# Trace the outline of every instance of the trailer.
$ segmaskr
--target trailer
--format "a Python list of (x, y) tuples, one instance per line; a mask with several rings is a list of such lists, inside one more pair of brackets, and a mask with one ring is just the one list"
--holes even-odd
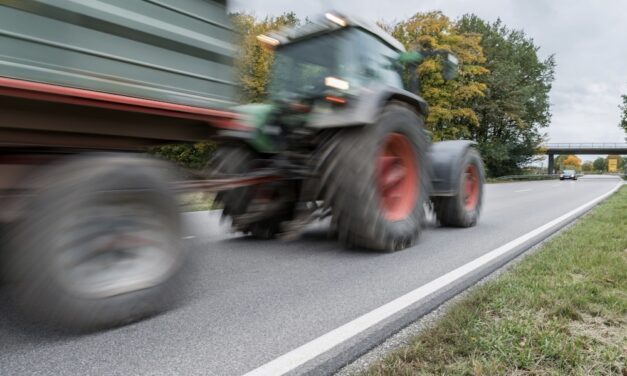
[(234, 77), (235, 35), (227, 15), (225, 1), (194, 0), (98, 1), (46, 0), (0, 1), (0, 199), (3, 236), (0, 266), (19, 306), (31, 317), (74, 328), (101, 328), (145, 317), (165, 307), (176, 293), (174, 285), (185, 256), (180, 242), (181, 228), (176, 193), (199, 188), (198, 182), (175, 184), (177, 171), (167, 164), (142, 154), (147, 147), (212, 139), (219, 129), (245, 130), (230, 108), (236, 103), (237, 87)]

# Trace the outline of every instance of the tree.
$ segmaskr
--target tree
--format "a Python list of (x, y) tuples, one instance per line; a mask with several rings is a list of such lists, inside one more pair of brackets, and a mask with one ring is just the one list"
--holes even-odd
[(587, 161), (582, 164), (582, 171), (587, 172), (592, 172), (594, 169), (593, 162), (591, 161)]
[(593, 161), (594, 170), (597, 171), (601, 172), (606, 171), (606, 162), (604, 158), (600, 157), (596, 159)]
[(568, 168), (578, 170), (580, 170), (582, 162), (581, 159), (574, 155), (568, 155), (562, 162), (564, 168)]
[[(621, 119), (619, 125), (627, 134), (627, 95), (622, 95), (622, 103), (619, 107), (621, 111)], [(626, 139), (627, 141), (627, 136)]]
[(267, 96), (267, 87), (270, 77), (270, 71), (273, 60), (273, 56), (272, 51), (261, 46), (257, 39), (258, 35), (279, 29), (283, 27), (297, 25), (301, 22), (292, 11), (276, 17), (267, 17), (261, 20), (252, 15), (244, 13), (237, 13), (231, 16), (236, 30), (240, 33), (240, 42), (239, 40), (240, 52), (236, 64), (242, 91), (242, 101), (246, 103), (251, 102), (262, 102)]
[(481, 126), (474, 129), (473, 137), (479, 144), (487, 169), (491, 175), (502, 175), (517, 173), (522, 166), (532, 161), (543, 139), (542, 128), (549, 126), (551, 117), (549, 98), (549, 93), (554, 76), (555, 64), (553, 55), (543, 60), (538, 55), (539, 48), (523, 31), (509, 29), (499, 20), (489, 23), (472, 14), (463, 16), (458, 22), (459, 32), (476, 33), (481, 36), (481, 45), (486, 59), (482, 66), (491, 73), (480, 78), (487, 88), (485, 95), (475, 100), (473, 107)]
[(554, 161), (556, 168), (556, 169), (560, 170), (563, 169), (564, 165), (564, 161), (567, 157), (567, 155), (559, 155), (555, 157)]
[(456, 24), (439, 11), (423, 13), (418, 13), (406, 20), (387, 28), (395, 38), (399, 40), (409, 50), (433, 50), (437, 49), (451, 51), (458, 57), (460, 62), (459, 76), (456, 80), (445, 81), (442, 72), (441, 57), (435, 57), (429, 58), (417, 67), (420, 80), (420, 92), (429, 105), (430, 111), (427, 121), (427, 128), (432, 132), (432, 136), (435, 141), (461, 138), (471, 139), (474, 129), (481, 125), (472, 105), (477, 99), (483, 96), (486, 89), (485, 83), (480, 82), (479, 77), (487, 74), (488, 70), (480, 64), (486, 63), (480, 44), (480, 37), (472, 33), (463, 33), (458, 30)]
[(167, 145), (153, 148), (150, 152), (153, 154), (174, 162), (184, 167), (192, 169), (200, 170), (204, 168), (210, 159), (216, 147), (215, 143), (211, 142), (200, 142), (193, 144), (179, 144)]

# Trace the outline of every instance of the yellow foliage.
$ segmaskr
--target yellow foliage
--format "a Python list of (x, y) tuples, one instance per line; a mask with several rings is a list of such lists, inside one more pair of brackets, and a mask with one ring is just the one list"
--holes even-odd
[(450, 51), (458, 57), (460, 62), (460, 73), (457, 79), (449, 81), (444, 80), (442, 66), (442, 57), (429, 58), (419, 66), (418, 71), (421, 84), (421, 94), (430, 105), (430, 113), (427, 119), (427, 126), (432, 132), (435, 140), (441, 140), (466, 137), (470, 137), (470, 129), (479, 125), (478, 117), (472, 108), (473, 100), (484, 96), (487, 86), (479, 80), (480, 76), (490, 73), (487, 69), (480, 65), (486, 61), (480, 43), (480, 36), (476, 34), (458, 32), (455, 23), (438, 11), (418, 13), (409, 19), (394, 26), (392, 30), (392, 35), (402, 42), (408, 50), (426, 50), (437, 49)]
[(262, 20), (258, 20), (254, 16), (243, 13), (234, 15), (233, 20), (234, 24), (240, 35), (240, 55), (236, 61), (236, 65), (239, 75), (239, 80), (242, 86), (243, 96), (242, 100), (245, 102), (257, 102), (261, 101), (265, 98), (267, 86), (270, 78), (270, 71), (273, 60), (273, 54), (271, 50), (262, 47), (256, 39), (258, 35), (279, 29), (287, 25), (293, 25), (299, 23), (294, 13), (287, 13), (277, 17), (268, 17)]
[(581, 168), (582, 163), (581, 159), (574, 155), (568, 155), (562, 162), (564, 166), (569, 166), (573, 167), (577, 169)]

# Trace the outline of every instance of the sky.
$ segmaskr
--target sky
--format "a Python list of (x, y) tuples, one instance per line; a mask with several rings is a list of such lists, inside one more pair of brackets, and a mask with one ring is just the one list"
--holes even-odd
[(434, 10), (440, 10), (449, 17), (455, 19), (466, 13), (473, 13), (491, 22), (499, 18), (510, 28), (521, 29), (540, 46), (539, 55), (544, 58), (554, 53), (557, 64), (555, 78), (551, 93), (552, 123), (546, 130), (549, 142), (625, 142), (626, 133), (618, 127), (620, 116), (619, 104), (621, 94), (627, 94), (627, 0), (397, 0), (344, 0), (340, 1), (324, 0), (289, 1), (285, 0), (232, 0), (230, 6), (232, 11), (246, 11), (261, 17), (291, 11), (302, 17), (314, 15), (332, 9), (356, 15), (374, 21), (390, 22), (407, 18), (418, 12)]

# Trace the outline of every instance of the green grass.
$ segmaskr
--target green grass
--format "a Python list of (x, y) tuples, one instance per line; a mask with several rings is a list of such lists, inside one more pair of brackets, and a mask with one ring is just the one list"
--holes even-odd
[(627, 186), (621, 190), (562, 233), (550, 240), (536, 253), (525, 258), (508, 272), (476, 289), (449, 310), (441, 320), (411, 340), (409, 345), (390, 354), (366, 371), (370, 375), (627, 375)]
[(187, 194), (182, 194), (179, 198), (183, 211), (201, 211), (210, 210), (214, 209), (213, 204), (213, 195), (209, 194), (201, 193), (185, 193)]

